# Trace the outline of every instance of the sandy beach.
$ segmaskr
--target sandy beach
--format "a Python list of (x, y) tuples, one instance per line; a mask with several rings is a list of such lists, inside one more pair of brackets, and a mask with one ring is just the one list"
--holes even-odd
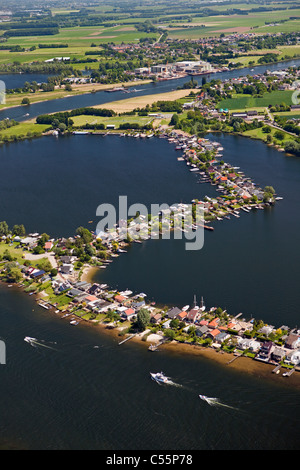
[(189, 90), (185, 89), (183, 90), (177, 90), (169, 92), (152, 95), (138, 96), (118, 101), (114, 101), (100, 105), (92, 106), (95, 108), (99, 108), (110, 109), (118, 113), (120, 113), (132, 111), (137, 108), (144, 108), (147, 104), (151, 105), (158, 101), (171, 101), (179, 99), (188, 96), (191, 91), (197, 92), (200, 90)]
[(87, 266), (88, 267), (84, 267), (81, 277), (81, 281), (85, 282), (92, 283), (96, 273), (99, 271), (99, 268), (95, 267)]

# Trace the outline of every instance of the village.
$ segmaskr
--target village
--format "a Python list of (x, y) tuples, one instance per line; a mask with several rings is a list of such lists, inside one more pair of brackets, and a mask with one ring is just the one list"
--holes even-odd
[[(261, 362), (274, 365), (273, 373), (278, 373), (282, 366), (284, 376), (288, 376), (299, 370), (300, 358), (300, 330), (283, 325), (276, 327), (254, 319), (245, 319), (242, 313), (232, 316), (220, 307), (207, 308), (202, 297), (199, 306), (195, 295), (192, 306), (158, 306), (153, 302), (147, 302), (145, 293), (134, 294), (131, 290), (117, 291), (104, 284), (80, 280), (79, 272), (75, 270), (76, 256), (67, 255), (56, 258), (57, 276), (52, 276), (46, 272), (31, 265), (18, 265), (23, 277), (17, 285), (36, 297), (37, 304), (45, 309), (53, 311), (74, 326), (83, 321), (99, 324), (109, 329), (115, 329), (121, 337), (125, 338), (122, 342), (138, 336), (141, 341), (145, 341), (150, 351), (154, 351), (166, 342), (170, 341), (212, 348), (217, 351), (232, 353), (234, 358), (245, 356)], [(40, 238), (40, 234), (31, 234), (20, 241), (14, 236), (14, 243), (19, 243), (26, 260), (26, 251), (30, 252)], [(49, 256), (57, 243), (62, 247), (67, 245), (68, 239), (45, 242), (45, 248)], [(149, 319), (142, 330), (137, 330), (136, 321), (139, 315), (145, 316)], [(111, 249), (110, 253), (117, 256), (126, 250), (120, 248), (115, 252)], [(49, 301), (45, 292), (49, 292), (49, 286), (54, 294)], [(2, 277), (5, 270), (5, 263), (1, 262), (2, 268)], [(123, 248), (127, 245), (123, 243)]]
[[(141, 243), (149, 238), (153, 228), (138, 218), (128, 221), (128, 228), (133, 222), (135, 233), (141, 232), (141, 237), (133, 239), (124, 239), (119, 226), (100, 235), (80, 227), (74, 237), (58, 239), (36, 233), (23, 236), (10, 233), (2, 237), (2, 242), (7, 248), (1, 260), (1, 278), (11, 286), (17, 285), (30, 295), (35, 295), (38, 305), (47, 310), (52, 310), (75, 326), (84, 321), (114, 329), (124, 338), (122, 342), (137, 337), (148, 344), (149, 350), (153, 351), (166, 342), (175, 341), (232, 353), (234, 358), (245, 356), (274, 366), (273, 372), (278, 373), (282, 366), (286, 377), (300, 368), (300, 330), (283, 325), (277, 327), (265, 324), (262, 320), (245, 319), (242, 313), (232, 316), (220, 307), (205, 308), (203, 297), (199, 306), (195, 297), (192, 306), (159, 306), (154, 302), (147, 302), (147, 293), (134, 294), (131, 290), (118, 291), (106, 285), (93, 282), (93, 277), (83, 278), (88, 271), (107, 268), (114, 258), (123, 255), (131, 243)], [(203, 201), (193, 200), (193, 204), (203, 204), (205, 222), (220, 221), (223, 217), (238, 216), (241, 210), (247, 212), (272, 205), (276, 199), (275, 194), (266, 189), (262, 190), (240, 172), (221, 161), (223, 148), (218, 143), (170, 130), (160, 133), (160, 138), (165, 138), (182, 153), (178, 160), (185, 160), (190, 170), (199, 172), (200, 181), (216, 185), (216, 190), (224, 194), (214, 198), (205, 197)], [(10, 246), (21, 253), (21, 261), (15, 261), (9, 251)], [(164, 224), (157, 228), (162, 236)], [(207, 230), (215, 230), (212, 226), (203, 225)], [(137, 328), (138, 320), (143, 324), (142, 328)], [(18, 275), (14, 279), (10, 276), (17, 271)], [(171, 223), (171, 219), (164, 218)], [(153, 219), (152, 223), (159, 223)]]

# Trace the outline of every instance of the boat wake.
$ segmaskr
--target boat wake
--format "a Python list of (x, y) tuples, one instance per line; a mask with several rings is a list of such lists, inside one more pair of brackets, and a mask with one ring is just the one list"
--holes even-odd
[(227, 405), (221, 402), (218, 398), (212, 397), (208, 397), (203, 395), (199, 395), (200, 398), (211, 406), (222, 407), (228, 408), (231, 409), (238, 410), (238, 409), (229, 405)]
[(35, 347), (41, 347), (53, 350), (57, 350), (55, 348), (46, 344), (44, 340), (39, 340), (35, 338), (26, 336), (23, 340), (32, 346)]
[(159, 372), (161, 373), (150, 373), (151, 378), (157, 383), (161, 385), (171, 385), (177, 387), (182, 387), (181, 385), (176, 383), (172, 381), (169, 377), (165, 376), (163, 372)]

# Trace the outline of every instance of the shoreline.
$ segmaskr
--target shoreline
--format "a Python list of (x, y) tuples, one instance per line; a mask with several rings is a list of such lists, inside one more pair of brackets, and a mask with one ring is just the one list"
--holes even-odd
[[(208, 360), (219, 366), (225, 371), (226, 366), (233, 373), (241, 373), (245, 375), (251, 375), (253, 378), (266, 380), (279, 386), (292, 387), (300, 391), (300, 375), (298, 370), (288, 378), (283, 377), (282, 374), (278, 375), (272, 372), (276, 366), (275, 364), (265, 363), (245, 356), (239, 357), (233, 355), (210, 347), (204, 347), (200, 345), (183, 343), (173, 340), (159, 346), (156, 352), (165, 354), (169, 354), (173, 356), (185, 354), (195, 358), (199, 357), (204, 360)], [(97, 329), (99, 333), (108, 335), (119, 344), (130, 336), (130, 334), (121, 335), (122, 328), (118, 327), (112, 327), (110, 323), (106, 323), (87, 320), (82, 320), (84, 326)], [(150, 344), (157, 343), (162, 336), (151, 333), (147, 339), (143, 341), (143, 336), (148, 332), (146, 331), (137, 334), (127, 341), (149, 350)], [(62, 318), (61, 312), (57, 313), (52, 309), (51, 313)], [(156, 341), (154, 336), (157, 337)]]

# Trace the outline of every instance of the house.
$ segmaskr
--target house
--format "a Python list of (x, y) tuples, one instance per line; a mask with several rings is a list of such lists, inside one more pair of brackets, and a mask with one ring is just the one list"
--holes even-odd
[(98, 300), (99, 300), (96, 296), (92, 295), (91, 296), (90, 294), (86, 296), (85, 299), (86, 302), (94, 302)]
[(138, 310), (145, 306), (146, 304), (144, 300), (137, 302), (133, 302), (132, 304), (132, 308), (136, 309), (137, 310)]
[(88, 289), (89, 294), (94, 295), (98, 293), (100, 293), (101, 289), (100, 285), (96, 283), (94, 284), (93, 284), (89, 290)]
[(210, 331), (208, 327), (206, 325), (202, 325), (204, 326), (197, 327), (195, 332), (196, 336), (200, 337), (204, 336)]
[(298, 365), (300, 362), (300, 350), (294, 350), (296, 351), (291, 351), (286, 357), (285, 362), (288, 364)]
[(162, 327), (162, 328), (166, 329), (170, 328), (171, 319), (170, 319), (166, 321), (161, 325)]
[(84, 291), (88, 291), (88, 290), (91, 286), (91, 284), (84, 281), (79, 281), (74, 284), (74, 287), (80, 289)]
[(214, 330), (210, 330), (207, 335), (207, 337), (212, 338), (214, 340), (218, 334), (219, 335), (221, 333), (220, 330), (216, 329), (212, 329)]
[(81, 295), (82, 294), (84, 293), (80, 290), (75, 288), (73, 288), (67, 293), (67, 297), (68, 296), (72, 298), (72, 297), (74, 298)]
[(287, 354), (286, 350), (282, 348), (278, 347), (275, 347), (271, 354), (271, 358), (275, 361), (278, 362), (282, 361)]
[(66, 275), (71, 274), (74, 268), (75, 267), (71, 264), (65, 264), (60, 267), (60, 271), (61, 273)]
[(116, 302), (121, 303), (125, 301), (128, 298), (122, 295), (118, 294), (114, 296), (114, 298)]
[(155, 324), (160, 322), (162, 318), (162, 315), (159, 313), (155, 313), (157, 314), (153, 314), (151, 317), (150, 322)]
[(215, 341), (220, 344), (222, 344), (226, 339), (230, 338), (230, 335), (228, 333), (224, 332), (221, 332), (215, 336)]
[(264, 325), (263, 327), (258, 330), (258, 333), (262, 334), (266, 336), (268, 336), (274, 331), (274, 327), (269, 325)]
[(136, 318), (136, 311), (134, 309), (130, 308), (126, 310), (121, 313), (121, 317), (125, 320), (129, 320), (129, 321), (133, 319), (135, 316)]
[(261, 343), (250, 338), (239, 338), (237, 344), (238, 348), (244, 350), (248, 349), (249, 351), (258, 352), (261, 346)]
[(209, 322), (207, 326), (212, 329), (218, 328), (217, 327), (220, 320), (219, 318), (216, 318), (214, 319), (210, 322)]
[(50, 251), (51, 250), (53, 246), (53, 242), (51, 241), (47, 241), (44, 246), (44, 248), (46, 251)]
[(294, 333), (290, 333), (287, 338), (285, 342), (285, 347), (291, 349), (296, 349), (300, 347), (300, 336)]
[(191, 321), (189, 322), (195, 323), (199, 317), (199, 312), (200, 312), (199, 308), (192, 308), (187, 314), (186, 321)]
[(176, 315), (176, 319), (181, 320), (179, 321), (184, 321), (187, 316), (187, 312), (185, 311), (181, 311), (180, 313)]
[(263, 360), (268, 361), (270, 358), (273, 349), (273, 344), (271, 341), (267, 341), (262, 344), (258, 355), (257, 358)]
[(34, 279), (38, 279), (42, 277), (45, 273), (45, 271), (43, 270), (34, 270), (30, 275), (31, 278)]
[(76, 259), (75, 257), (65, 255), (60, 257), (60, 261), (64, 264), (69, 264), (73, 263)]
[(179, 313), (181, 313), (181, 309), (180, 309), (177, 307), (173, 307), (173, 308), (166, 312), (167, 317), (171, 319), (172, 319), (176, 318)]

